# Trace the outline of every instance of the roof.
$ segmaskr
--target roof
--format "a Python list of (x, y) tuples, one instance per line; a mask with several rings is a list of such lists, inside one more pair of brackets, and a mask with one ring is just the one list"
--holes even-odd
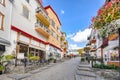
[(61, 24), (60, 20), (58, 16), (51, 6), (49, 5), (43, 8), (45, 9), (45, 10), (49, 8), (51, 9), (56, 16), (60, 24), (61, 26)]

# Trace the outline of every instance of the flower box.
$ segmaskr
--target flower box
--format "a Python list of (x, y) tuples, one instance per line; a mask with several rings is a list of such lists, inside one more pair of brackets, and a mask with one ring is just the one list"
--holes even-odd
[(110, 41), (114, 40), (118, 38), (118, 33), (114, 33), (116, 34), (113, 34), (108, 37), (109, 41)]

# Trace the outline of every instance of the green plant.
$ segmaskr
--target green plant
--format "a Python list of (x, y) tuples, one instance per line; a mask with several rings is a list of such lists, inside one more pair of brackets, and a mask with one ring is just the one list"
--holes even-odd
[(28, 58), (32, 57), (33, 55), (32, 54), (28, 54)]
[(113, 65), (106, 65), (102, 63), (103, 64), (94, 64), (93, 67), (94, 68), (107, 69), (113, 69), (118, 70), (120, 67)]
[(81, 60), (81, 62), (84, 62), (85, 60), (86, 59), (82, 57)]
[(0, 70), (1, 72), (4, 68), (3, 65), (0, 65)]
[(6, 55), (5, 57), (7, 61), (8, 59), (8, 61), (14, 58), (14, 56), (12, 55)]
[(50, 58), (50, 61), (53, 61), (54, 59), (55, 58)]
[(31, 60), (36, 60), (34, 61), (40, 60), (40, 57), (38, 56), (32, 56), (28, 58)]

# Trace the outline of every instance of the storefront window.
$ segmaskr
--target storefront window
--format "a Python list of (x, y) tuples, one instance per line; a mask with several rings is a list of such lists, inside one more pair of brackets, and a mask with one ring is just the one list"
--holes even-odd
[(110, 50), (109, 54), (110, 52), (110, 60), (113, 61), (119, 61), (119, 56), (118, 49), (114, 49), (116, 50)]

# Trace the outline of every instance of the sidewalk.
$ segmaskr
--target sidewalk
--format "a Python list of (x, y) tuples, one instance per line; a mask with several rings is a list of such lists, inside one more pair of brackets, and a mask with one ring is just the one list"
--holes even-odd
[[(66, 61), (66, 59), (63, 60), (57, 63), (51, 63), (48, 65), (46, 65), (35, 70), (33, 70), (27, 73), (21, 74), (16, 73), (10, 74), (4, 74), (0, 75), (0, 80), (20, 80), (33, 75), (34, 74), (38, 73), (44, 70), (56, 65), (62, 62)], [(68, 60), (68, 59), (67, 58), (67, 60)]]

